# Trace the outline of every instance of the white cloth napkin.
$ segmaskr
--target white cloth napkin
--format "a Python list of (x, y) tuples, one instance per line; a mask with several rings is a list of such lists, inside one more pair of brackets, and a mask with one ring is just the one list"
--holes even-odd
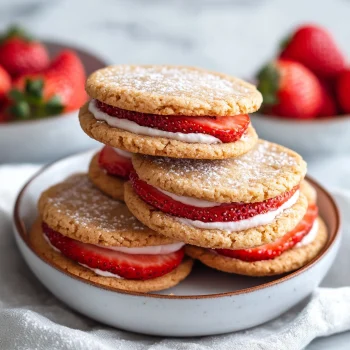
[(335, 263), (323, 283), (323, 287), (317, 289), (307, 302), (294, 308), (278, 319), (250, 330), (225, 335), (182, 339), (172, 338), (166, 339), (135, 334), (107, 327), (73, 312), (48, 292), (33, 275), (22, 259), (15, 245), (11, 227), (11, 212), (16, 194), (21, 185), (37, 170), (37, 166), (27, 165), (23, 166), (0, 166), (0, 350), (33, 350), (56, 349), (83, 350), (90, 349), (113, 350), (117, 349), (134, 350), (182, 350), (186, 349), (193, 350), (226, 349), (266, 350), (303, 349), (315, 338), (345, 331), (350, 329), (350, 277), (349, 270), (350, 256), (346, 248), (350, 245), (350, 218), (346, 215), (350, 210), (350, 196), (336, 195), (343, 213), (344, 225), (344, 235), (342, 247)]

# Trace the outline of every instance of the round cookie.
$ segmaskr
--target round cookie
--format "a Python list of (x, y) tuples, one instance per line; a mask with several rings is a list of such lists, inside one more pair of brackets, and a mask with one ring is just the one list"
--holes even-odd
[(183, 260), (179, 266), (169, 273), (163, 276), (156, 278), (142, 281), (136, 280), (129, 280), (110, 277), (105, 277), (97, 275), (90, 270), (67, 258), (58, 252), (53, 250), (44, 239), (41, 227), (41, 221), (39, 218), (33, 226), (29, 236), (29, 241), (32, 248), (39, 256), (49, 263), (55, 265), (56, 267), (64, 272), (75, 276), (86, 281), (97, 284), (103, 287), (107, 287), (115, 289), (137, 292), (148, 292), (161, 290), (171, 288), (183, 280), (190, 274), (194, 260), (188, 258)]
[(82, 242), (107, 246), (124, 247), (140, 247), (161, 245), (175, 243), (173, 239), (158, 234), (142, 224), (132, 215), (124, 203), (112, 199), (100, 192), (89, 180), (86, 174), (79, 174), (69, 177), (64, 181), (47, 189), (41, 196), (39, 200), (38, 207), (41, 218), (50, 228), (64, 235)]
[(215, 144), (195, 143), (190, 143), (162, 137), (154, 137), (136, 134), (131, 132), (110, 126), (105, 121), (98, 121), (88, 109), (88, 102), (79, 110), (79, 118), (80, 124), (84, 132), (92, 138), (104, 144), (134, 153), (138, 153), (150, 155), (177, 158), (208, 159), (222, 159), (240, 156), (253, 148), (257, 141), (258, 137), (253, 127), (249, 126), (245, 135), (241, 139), (231, 143), (219, 143)]
[(305, 265), (317, 256), (324, 246), (327, 241), (327, 229), (322, 219), (318, 217), (319, 229), (316, 238), (313, 242), (305, 246), (288, 250), (275, 259), (252, 262), (248, 262), (241, 260), (224, 256), (203, 248), (192, 246), (187, 246), (186, 251), (187, 255), (202, 262), (204, 264), (210, 267), (224, 272), (252, 276), (269, 276), (282, 274), (296, 270)]
[(100, 190), (105, 194), (109, 196), (114, 199), (124, 201), (124, 186), (125, 180), (116, 176), (110, 175), (103, 169), (99, 165), (98, 161), (99, 153), (95, 154), (90, 163), (88, 172), (88, 176), (91, 182)]
[(199, 229), (185, 224), (181, 222), (175, 217), (165, 213), (145, 203), (134, 191), (130, 183), (129, 181), (125, 185), (124, 199), (131, 212), (143, 223), (155, 231), (168, 237), (190, 244), (208, 248), (244, 249), (269, 243), (281, 237), (292, 229), (299, 223), (306, 213), (308, 203), (306, 197), (301, 193), (296, 203), (290, 208), (285, 210), (278, 216), (274, 220), (271, 224), (257, 227), (242, 231), (229, 232), (220, 230)]
[(155, 187), (182, 196), (193, 197), (204, 200), (223, 203), (242, 202), (248, 203), (255, 202), (261, 202), (290, 190), (300, 184), (306, 173), (306, 164), (298, 154), (284, 147), (260, 139), (256, 146), (249, 152), (237, 158), (209, 161), (211, 160), (200, 160), (178, 159), (133, 155), (132, 161), (134, 168), (140, 179)]
[(86, 83), (86, 92), (93, 98), (115, 107), (143, 113), (166, 115), (209, 116), (231, 116), (250, 113), (257, 111), (262, 103), (262, 96), (255, 86), (237, 78), (214, 72), (210, 72), (200, 68), (179, 66), (153, 65), (136, 66), (130, 65), (115, 65), (98, 70), (89, 76)]

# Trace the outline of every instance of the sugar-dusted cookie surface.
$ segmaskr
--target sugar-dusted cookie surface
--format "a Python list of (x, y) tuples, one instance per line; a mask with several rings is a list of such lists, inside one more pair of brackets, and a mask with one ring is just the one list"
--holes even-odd
[(205, 200), (223, 203), (240, 202), (261, 202), (267, 199), (275, 197), (287, 191), (300, 184), (306, 174), (306, 164), (300, 155), (286, 148), (260, 139), (256, 146), (248, 153), (240, 157), (214, 161), (206, 160), (179, 159), (134, 155), (132, 160), (135, 170), (140, 178), (151, 185), (178, 195), (192, 197)]
[(240, 79), (219, 73), (207, 71), (203, 69), (192, 67), (157, 65), (140, 66), (126, 65), (116, 65), (107, 67), (99, 70), (90, 75), (86, 83), (86, 92), (93, 98), (110, 105), (124, 109), (145, 113), (168, 115), (206, 116), (225, 116), (252, 113), (259, 109), (262, 102), (262, 97), (256, 87)]
[(134, 217), (124, 203), (112, 199), (105, 195), (91, 183), (86, 174), (79, 174), (69, 177), (64, 181), (47, 189), (40, 197), (38, 206), (40, 215), (43, 221), (48, 224), (50, 228), (66, 236), (86, 243), (103, 245), (107, 246), (140, 247), (165, 244), (174, 243), (174, 240), (161, 235), (153, 231), (145, 226)]
[(313, 242), (307, 245), (298, 248), (296, 247), (284, 252), (278, 257), (274, 259), (251, 262), (248, 262), (233, 258), (226, 257), (215, 253), (207, 249), (193, 246), (186, 246), (186, 253), (191, 257), (200, 261), (204, 264), (218, 270), (230, 273), (252, 276), (268, 276), (277, 275), (293, 271), (305, 265), (318, 255), (326, 243), (328, 238), (327, 229), (322, 219), (318, 218), (319, 227), (317, 236)]
[(110, 175), (103, 169), (98, 165), (98, 160), (99, 152), (93, 156), (89, 165), (88, 176), (91, 182), (100, 190), (107, 195), (114, 199), (122, 201), (124, 200), (124, 186), (125, 180), (116, 176)]
[(39, 218), (33, 226), (29, 238), (31, 246), (37, 254), (45, 260), (67, 273), (89, 282), (105, 287), (136, 292), (147, 292), (163, 290), (173, 287), (187, 277), (190, 273), (192, 268), (193, 262), (190, 258), (184, 259), (180, 265), (168, 274), (157, 278), (142, 281), (136, 280), (129, 280), (117, 278), (100, 276), (95, 274), (94, 272), (67, 258), (58, 252), (54, 251), (48, 244), (44, 238), (41, 228), (41, 221)]

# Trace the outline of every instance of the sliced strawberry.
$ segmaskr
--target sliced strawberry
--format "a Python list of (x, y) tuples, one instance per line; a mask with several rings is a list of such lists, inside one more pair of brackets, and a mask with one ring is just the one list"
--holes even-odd
[(100, 167), (106, 170), (108, 174), (118, 176), (127, 179), (130, 173), (133, 169), (132, 163), (130, 158), (124, 157), (116, 152), (112, 147), (108, 146), (104, 146), (100, 152), (98, 160)]
[(184, 248), (170, 254), (154, 255), (134, 255), (118, 252), (97, 246), (80, 242), (65, 236), (49, 228), (47, 224), (43, 223), (42, 227), (44, 233), (52, 245), (56, 248), (65, 256), (79, 263), (87, 266), (93, 269), (98, 269), (112, 273), (126, 279), (141, 280), (153, 279), (164, 275), (175, 269), (181, 262), (184, 256)]
[(306, 236), (310, 231), (314, 223), (317, 218), (318, 212), (318, 207), (314, 204), (310, 204), (306, 213), (304, 217), (300, 223), (291, 231), (285, 235), (281, 238), (272, 243), (257, 247), (249, 249), (238, 250), (222, 249), (215, 250), (218, 254), (237, 259), (250, 262), (257, 261), (273, 259), (281, 255), (285, 251), (292, 248)]
[(135, 191), (144, 201), (162, 211), (163, 212), (179, 217), (206, 222), (226, 222), (237, 221), (247, 219), (260, 214), (275, 210), (288, 200), (297, 191), (298, 186), (294, 187), (291, 191), (286, 192), (274, 198), (269, 199), (263, 202), (251, 203), (236, 203), (222, 204), (218, 206), (208, 207), (202, 208), (184, 204), (175, 200), (158, 190), (154, 187), (139, 179), (138, 175), (133, 171), (130, 175), (130, 180)]
[(250, 119), (248, 115), (243, 115), (219, 117), (199, 117), (177, 116), (170, 116), (150, 114), (141, 113), (122, 109), (97, 101), (97, 107), (101, 110), (109, 115), (122, 119), (126, 119), (134, 122), (142, 126), (154, 128), (156, 129), (174, 133), (179, 132), (187, 134), (190, 133), (198, 133), (211, 135), (219, 139), (224, 143), (233, 142), (239, 140), (247, 129), (250, 123)]

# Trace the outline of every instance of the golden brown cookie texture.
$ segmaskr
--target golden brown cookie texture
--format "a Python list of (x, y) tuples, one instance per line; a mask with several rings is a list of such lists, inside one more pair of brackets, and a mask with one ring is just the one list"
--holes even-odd
[(224, 272), (252, 276), (268, 276), (277, 275), (297, 270), (311, 261), (318, 255), (326, 243), (328, 238), (327, 229), (322, 219), (318, 217), (319, 226), (318, 233), (314, 241), (307, 245), (297, 248), (296, 247), (286, 251), (276, 258), (275, 259), (252, 262), (248, 262), (241, 260), (220, 255), (210, 250), (194, 246), (186, 246), (186, 254), (195, 259), (210, 267)]
[(30, 233), (29, 240), (32, 249), (43, 259), (56, 267), (63, 272), (75, 276), (99, 286), (128, 291), (141, 292), (149, 292), (162, 290), (170, 288), (178, 284), (190, 274), (192, 268), (193, 262), (191, 258), (185, 258), (179, 266), (169, 273), (163, 276), (156, 278), (142, 281), (100, 276), (90, 270), (67, 258), (58, 252), (54, 251), (45, 240), (43, 234), (41, 227), (41, 220), (39, 219), (34, 224)]
[(134, 191), (129, 181), (125, 183), (125, 190), (124, 195), (126, 204), (132, 213), (144, 224), (160, 234), (164, 235), (175, 240), (182, 241), (186, 243), (203, 247), (212, 248), (243, 249), (270, 243), (281, 237), (294, 228), (302, 219), (306, 212), (308, 204), (305, 196), (301, 193), (296, 203), (290, 208), (285, 210), (273, 220), (272, 224), (260, 226), (242, 231), (226, 231), (215, 229), (200, 229), (181, 222), (180, 219), (165, 213), (145, 203)]
[(79, 118), (80, 124), (84, 132), (90, 137), (104, 144), (134, 153), (138, 153), (150, 155), (177, 158), (204, 159), (222, 159), (240, 156), (253, 148), (256, 143), (258, 138), (254, 128), (250, 125), (241, 139), (231, 143), (219, 143), (215, 144), (195, 143), (190, 143), (162, 137), (155, 137), (137, 134), (124, 130), (109, 126), (105, 121), (98, 121), (88, 109), (88, 102), (79, 110)]
[(78, 174), (70, 177), (58, 184), (51, 187), (42, 193), (38, 203), (39, 213), (43, 221), (52, 229), (66, 236), (86, 243), (120, 247), (139, 247), (168, 244), (176, 242), (172, 239), (158, 234), (145, 226), (134, 217), (124, 203), (112, 199), (105, 195), (100, 191), (91, 183), (86, 174)]
[(124, 200), (124, 186), (125, 180), (121, 178), (116, 176), (110, 175), (103, 169), (99, 165), (98, 160), (99, 152), (93, 156), (93, 157), (90, 163), (88, 172), (88, 176), (91, 182), (100, 190), (105, 194), (109, 196), (114, 199), (122, 201)]
[(142, 66), (128, 65), (115, 65), (98, 70), (89, 76), (86, 83), (86, 90), (90, 97), (116, 107), (137, 112), (166, 115), (207, 116), (231, 116), (250, 113), (257, 111), (262, 103), (262, 97), (256, 87), (240, 79), (223, 74), (192, 67), (157, 65), (146, 65)]
[(254, 202), (260, 202), (277, 196), (292, 189), (302, 181), (306, 173), (306, 164), (298, 154), (284, 147), (260, 139), (256, 146), (249, 152), (239, 157), (220, 160), (206, 160), (176, 159), (160, 157), (154, 157), (135, 154), (132, 159), (133, 165), (140, 179), (155, 187), (178, 195), (192, 197), (209, 201), (224, 203), (241, 202), (249, 203)]

